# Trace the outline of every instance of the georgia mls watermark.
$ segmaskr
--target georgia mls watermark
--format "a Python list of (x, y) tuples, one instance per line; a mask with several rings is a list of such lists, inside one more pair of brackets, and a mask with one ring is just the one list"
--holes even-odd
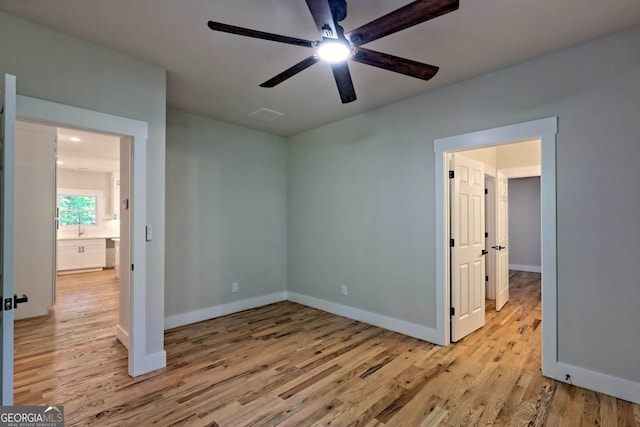
[(0, 427), (64, 427), (64, 406), (2, 406), (0, 409)]

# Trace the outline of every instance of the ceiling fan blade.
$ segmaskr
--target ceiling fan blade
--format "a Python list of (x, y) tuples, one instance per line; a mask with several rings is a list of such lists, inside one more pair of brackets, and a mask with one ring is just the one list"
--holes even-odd
[(304, 70), (308, 68), (316, 63), (320, 60), (318, 57), (312, 55), (272, 78), (264, 83), (260, 84), (260, 87), (271, 88), (286, 80)]
[(424, 80), (429, 80), (438, 72), (439, 67), (379, 52), (357, 47), (351, 59), (358, 62), (413, 77)]
[(361, 45), (437, 17), (450, 12), (457, 10), (459, 6), (459, 0), (418, 0), (411, 3), (358, 28), (346, 34), (346, 38), (353, 44), (357, 46)]
[(316, 42), (312, 41), (265, 32), (235, 26), (212, 21), (208, 21), (208, 26), (211, 30), (224, 32), (244, 36), (272, 41), (289, 44), (307, 47), (315, 47)]
[(348, 66), (348, 64), (345, 60), (344, 62), (336, 63), (331, 64), (332, 69), (333, 73), (340, 95), (343, 104), (352, 102), (357, 99)]
[(337, 39), (338, 35), (335, 22), (330, 8), (329, 0), (306, 0), (306, 2), (319, 31), (323, 37)]

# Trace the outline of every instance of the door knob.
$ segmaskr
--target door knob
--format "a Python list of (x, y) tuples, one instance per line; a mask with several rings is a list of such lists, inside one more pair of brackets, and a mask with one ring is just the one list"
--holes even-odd
[(482, 257), (483, 256), (488, 254), (488, 251), (485, 249), (483, 249), (481, 253)]
[(502, 250), (507, 248), (505, 246), (495, 245), (497, 246), (492, 246), (493, 249), (498, 250)]

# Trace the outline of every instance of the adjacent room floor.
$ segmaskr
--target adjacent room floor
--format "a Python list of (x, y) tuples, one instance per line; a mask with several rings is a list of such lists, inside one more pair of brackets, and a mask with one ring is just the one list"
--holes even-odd
[(345, 425), (373, 426), (548, 425), (572, 425), (627, 426), (640, 425), (640, 406), (542, 377), (540, 370), (540, 274), (511, 272), (511, 300), (500, 313), (487, 301), (487, 326), (456, 344), (444, 348), (287, 301), (167, 331), (165, 337), (168, 367), (134, 379), (127, 375), (127, 352), (114, 336), (117, 320), (118, 284), (112, 271), (60, 276), (57, 303), (52, 315), (15, 322), (15, 405), (64, 404), (66, 425), (120, 425), (268, 426)]

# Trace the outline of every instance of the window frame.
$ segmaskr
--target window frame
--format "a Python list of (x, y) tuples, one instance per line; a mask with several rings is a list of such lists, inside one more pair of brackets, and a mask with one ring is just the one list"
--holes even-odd
[[(95, 216), (96, 220), (95, 224), (82, 224), (81, 227), (98, 228), (102, 226), (101, 210), (104, 205), (104, 193), (102, 190), (98, 190), (70, 188), (58, 188), (56, 196), (56, 211), (60, 219), (60, 196), (73, 196), (96, 197), (96, 203)], [(65, 225), (59, 224), (60, 229), (66, 229), (70, 227), (78, 227), (78, 224), (71, 224)]]

